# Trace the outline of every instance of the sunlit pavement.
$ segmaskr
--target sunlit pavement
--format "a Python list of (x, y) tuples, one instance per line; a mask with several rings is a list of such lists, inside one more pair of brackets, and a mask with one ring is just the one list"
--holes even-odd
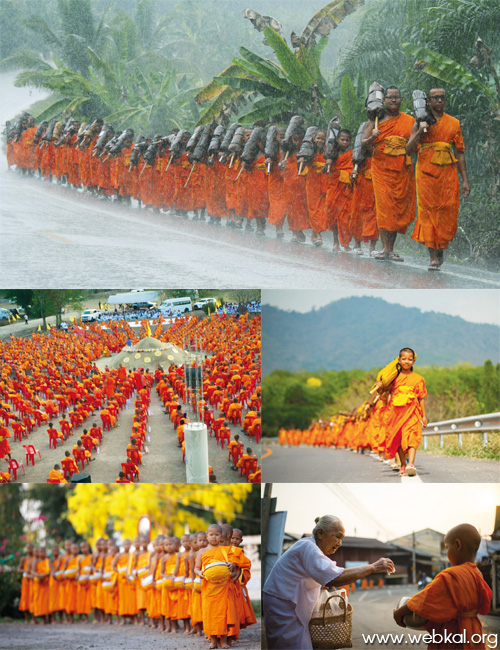
[(392, 483), (409, 482), (444, 483), (453, 482), (457, 483), (498, 482), (498, 461), (440, 456), (417, 451), (416, 464), (419, 476), (399, 478), (398, 473), (388, 465), (369, 455), (353, 453), (352, 450), (303, 446), (291, 448), (287, 446), (269, 445), (263, 439), (262, 444), (262, 482), (285, 482), (294, 483), (307, 482), (364, 483)]

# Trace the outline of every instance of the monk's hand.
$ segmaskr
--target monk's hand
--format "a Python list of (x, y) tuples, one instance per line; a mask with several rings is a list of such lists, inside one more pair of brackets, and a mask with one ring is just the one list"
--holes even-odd
[(469, 196), (470, 192), (470, 187), (468, 182), (467, 181), (462, 183), (462, 192), (463, 198), (467, 198)]
[(428, 421), (426, 417), (423, 417), (422, 420), (422, 427), (425, 428), (427, 427), (428, 423)]
[(378, 128), (374, 128), (370, 137), (370, 138), (372, 142), (379, 137), (380, 133), (380, 131)]
[(269, 157), (265, 158), (265, 161), (264, 161), (266, 165), (269, 165), (273, 163), (273, 160), (270, 158)]
[(284, 170), (287, 164), (288, 164), (288, 160), (287, 160), (284, 159), (279, 162), (278, 167), (282, 170)]
[(401, 627), (406, 628), (406, 626), (403, 620), (405, 613), (404, 608), (401, 608), (393, 610), (393, 616), (395, 621), (397, 625)]
[(429, 125), (427, 122), (424, 121), (419, 123), (418, 132), (419, 136), (420, 135), (428, 129)]
[(371, 565), (375, 573), (383, 572), (386, 571), (392, 574), (395, 570), (394, 564), (392, 560), (388, 558), (381, 558), (375, 562)]
[(351, 182), (356, 180), (358, 176), (358, 172), (353, 170), (350, 175)]
[(374, 382), (376, 383), (374, 384), (378, 391), (383, 387), (383, 385), (381, 381), (376, 381), (378, 382)]

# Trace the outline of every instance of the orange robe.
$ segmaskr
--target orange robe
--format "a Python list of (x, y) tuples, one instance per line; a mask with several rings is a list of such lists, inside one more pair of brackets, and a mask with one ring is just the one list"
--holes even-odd
[(194, 204), (192, 194), (192, 187), (189, 183), (184, 189), (191, 168), (191, 164), (187, 158), (187, 154), (183, 153), (179, 159), (173, 162), (170, 168), (173, 172), (174, 177), (175, 191), (172, 202), (175, 209), (183, 211), (190, 211), (194, 209)]
[[(188, 589), (184, 588), (176, 591), (178, 595), (177, 610), (177, 620), (185, 619), (189, 618), (189, 611), (190, 599), (189, 597), (191, 593)], [(184, 552), (180, 557), (179, 566), (178, 577), (185, 577), (185, 558), (188, 554), (188, 552)]]
[[(21, 585), (21, 591), (19, 605), (19, 611), (29, 611), (30, 599), (30, 591), (31, 587), (32, 579), (27, 577), (23, 575)], [(26, 569), (29, 558), (23, 558), (22, 568), (23, 572), (26, 572)]]
[(49, 480), (54, 481), (58, 481), (61, 483), (67, 483), (67, 482), (62, 473), (57, 470), (53, 469), (49, 471)]
[(400, 115), (380, 122), (379, 126), (380, 134), (374, 142), (375, 148), (372, 160), (372, 175), (376, 206), (377, 222), (378, 229), (395, 232), (405, 233), (407, 228), (413, 221), (415, 217), (416, 200), (415, 195), (415, 182), (411, 158), (407, 156), (405, 148), (411, 133), (414, 121), (413, 117), (401, 112)]
[(353, 190), (349, 228), (353, 237), (357, 241), (361, 241), (365, 242), (378, 240), (378, 232), (376, 219), (375, 200), (373, 189), (371, 166), (371, 158), (368, 158), (360, 165), (357, 179), (355, 180)]
[[(50, 586), (49, 577), (42, 580), (34, 579), (35, 589), (34, 607), (33, 616), (45, 616), (50, 614), (49, 601)], [(46, 574), (50, 570), (48, 558), (38, 562), (36, 566), (36, 574)]]
[(456, 233), (460, 198), (460, 190), (456, 159), (453, 154), (452, 143), (460, 153), (465, 150), (460, 124), (456, 118), (444, 114), (436, 123), (428, 127), (428, 133), (422, 135), (419, 147), (416, 169), (417, 202), (418, 208), (417, 219), (412, 238), (430, 248), (437, 249), (446, 249)]
[(272, 164), (268, 179), (269, 214), (268, 219), (269, 224), (280, 228), (283, 226), (286, 216), (286, 204), (284, 190), (283, 172), (279, 169), (278, 165), (279, 159)]
[[(137, 610), (143, 610), (147, 609), (148, 597), (148, 592), (144, 590), (141, 584), (140, 577), (137, 577), (136, 582), (136, 594)], [(137, 571), (141, 569), (149, 566), (150, 558), (150, 552), (145, 552), (138, 556), (136, 567)]]
[(427, 393), (423, 377), (412, 371), (410, 374), (400, 374), (394, 381), (391, 387), (391, 396), (389, 404), (390, 414), (387, 426), (388, 427), (386, 443), (386, 455), (389, 459), (394, 457), (399, 447), (406, 453), (409, 447), (417, 448), (421, 442), (422, 432), (422, 427), (421, 423), (422, 413), (418, 399), (426, 398)]
[[(230, 596), (230, 584), (231, 580), (229, 577), (225, 582), (219, 583), (212, 583), (203, 578), (202, 583), (202, 600), (203, 628), (206, 635), (214, 635), (218, 636), (231, 634), (230, 624), (236, 622), (236, 614), (234, 601)], [(209, 548), (202, 556), (202, 570), (205, 570), (208, 564), (215, 562), (226, 562), (228, 557), (227, 549), (220, 546)]]
[[(117, 614), (118, 610), (118, 590), (116, 584), (112, 591), (103, 591), (103, 595), (104, 609), (105, 613), (110, 614)], [(106, 576), (102, 581), (105, 582), (112, 580), (114, 576), (111, 567), (114, 557), (110, 555), (106, 555), (104, 562), (104, 574), (109, 573), (112, 575), (110, 577)]]
[(326, 182), (326, 211), (328, 227), (331, 230), (337, 227), (341, 246), (345, 247), (349, 245), (351, 238), (351, 234), (349, 228), (349, 224), (352, 195), (352, 186), (350, 180), (350, 174), (353, 168), (352, 157), (352, 151), (349, 150), (339, 155)]
[[(63, 599), (61, 595), (61, 587), (60, 589), (61, 582), (57, 580), (51, 574), (49, 581), (49, 609), (51, 613), (59, 611), (64, 609)], [(57, 560), (53, 560), (53, 564), (55, 571), (61, 570), (65, 558), (60, 556)]]
[(475, 564), (468, 562), (463, 564), (448, 568), (438, 574), (432, 582), (408, 601), (407, 605), (410, 610), (427, 619), (425, 626), (427, 632), (444, 635), (465, 634), (466, 638), (464, 645), (452, 642), (432, 643), (428, 644), (428, 650), (439, 650), (459, 648), (470, 649), (485, 649), (483, 641), (474, 642), (470, 639), (475, 635), (475, 640), (482, 637), (482, 625), (476, 614), (488, 614), (490, 607), (492, 592)]
[(324, 158), (322, 154), (316, 154), (311, 161), (306, 167), (303, 173), (306, 177), (306, 187), (307, 203), (311, 228), (314, 232), (319, 233), (323, 232), (327, 230), (326, 191), (326, 176), (322, 173), (325, 163)]
[[(174, 591), (166, 589), (162, 589), (161, 596), (161, 614), (167, 618), (177, 619), (177, 607), (178, 595), (177, 591)], [(165, 562), (163, 570), (164, 575), (171, 576), (175, 569), (177, 557), (177, 554), (173, 553)]]
[[(65, 578), (65, 609), (66, 613), (77, 613), (77, 602), (78, 582), (74, 579)], [(65, 570), (76, 569), (78, 560), (78, 556), (74, 557), (72, 556), (68, 561), (67, 565)]]
[[(91, 586), (88, 579), (83, 581), (78, 580), (77, 595), (77, 614), (90, 614), (92, 606), (91, 598), (92, 592)], [(90, 554), (82, 557), (80, 563), (80, 576), (90, 576), (92, 557)]]
[(288, 158), (287, 164), (283, 172), (285, 201), (286, 201), (288, 226), (290, 231), (299, 231), (309, 229), (309, 216), (307, 204), (306, 187), (306, 183), (305, 176), (298, 176), (298, 169), (296, 159), (298, 154), (294, 154)]
[(268, 185), (268, 181), (266, 173), (265, 156), (261, 155), (251, 164), (251, 170), (248, 176), (248, 219), (260, 218), (267, 219), (269, 210)]

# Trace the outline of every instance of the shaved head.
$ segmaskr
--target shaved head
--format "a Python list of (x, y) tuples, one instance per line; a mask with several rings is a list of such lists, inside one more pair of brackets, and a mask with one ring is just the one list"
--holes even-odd
[(447, 533), (445, 538), (448, 542), (452, 543), (458, 540), (460, 540), (464, 548), (469, 551), (476, 553), (481, 543), (481, 536), (477, 529), (472, 525), (465, 523), (466, 524), (461, 524), (453, 528)]

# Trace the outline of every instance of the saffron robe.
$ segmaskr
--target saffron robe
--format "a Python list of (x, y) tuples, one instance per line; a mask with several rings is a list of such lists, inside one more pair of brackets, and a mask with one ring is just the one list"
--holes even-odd
[(394, 381), (391, 388), (391, 396), (389, 404), (390, 415), (387, 426), (386, 455), (389, 459), (394, 457), (399, 447), (406, 453), (409, 447), (417, 448), (421, 442), (422, 432), (421, 420), (422, 416), (422, 411), (418, 400), (426, 397), (427, 393), (424, 378), (416, 373), (412, 372), (408, 374), (401, 373)]
[(460, 190), (456, 159), (453, 153), (453, 144), (459, 152), (464, 152), (465, 149), (459, 121), (454, 117), (445, 114), (434, 124), (429, 126), (427, 133), (422, 135), (419, 147), (416, 170), (417, 206), (418, 206), (417, 219), (412, 238), (430, 248), (439, 250), (446, 249), (456, 233), (460, 198)]
[(415, 191), (415, 182), (411, 158), (406, 155), (406, 145), (410, 136), (414, 121), (413, 117), (402, 112), (396, 117), (392, 117), (379, 123), (380, 134), (374, 142), (375, 149), (372, 160), (372, 176), (375, 199), (378, 229), (395, 232), (404, 233), (415, 217), (416, 202)]
[(482, 634), (482, 625), (476, 614), (487, 614), (490, 608), (492, 593), (475, 564), (468, 562), (463, 564), (448, 568), (438, 574), (432, 582), (408, 601), (407, 605), (410, 610), (427, 619), (425, 627), (428, 632), (439, 634), (466, 634), (466, 640), (464, 644), (451, 643), (428, 644), (428, 650), (438, 650), (463, 648), (464, 649), (485, 649), (484, 642), (472, 642), (471, 638), (475, 635), (480, 638)]

